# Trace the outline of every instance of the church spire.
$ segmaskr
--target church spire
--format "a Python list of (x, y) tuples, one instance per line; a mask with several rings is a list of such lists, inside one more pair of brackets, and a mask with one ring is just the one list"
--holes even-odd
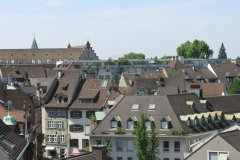
[(35, 34), (34, 37), (32, 44), (31, 49), (38, 49), (37, 43), (35, 38)]

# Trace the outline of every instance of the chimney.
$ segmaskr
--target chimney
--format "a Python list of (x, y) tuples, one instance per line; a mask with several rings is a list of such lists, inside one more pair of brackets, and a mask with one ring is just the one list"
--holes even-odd
[(134, 87), (135, 95), (137, 95), (137, 81), (134, 81)]
[(96, 155), (99, 159), (100, 160), (107, 160), (107, 154), (106, 145), (92, 145), (92, 153)]

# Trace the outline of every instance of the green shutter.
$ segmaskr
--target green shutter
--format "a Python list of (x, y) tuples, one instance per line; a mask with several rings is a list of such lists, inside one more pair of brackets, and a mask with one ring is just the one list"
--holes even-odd
[(79, 118), (82, 118), (82, 111), (79, 111)]
[(89, 118), (89, 111), (86, 111), (86, 118), (90, 119)]
[(72, 132), (73, 130), (73, 126), (71, 125), (69, 125), (69, 131)]
[(70, 139), (70, 147), (73, 147), (73, 140)]
[(80, 128), (81, 132), (84, 132), (84, 126), (82, 125), (80, 125)]
[(73, 118), (73, 111), (70, 111), (70, 118)]
[(79, 143), (77, 138), (76, 141), (76, 147), (79, 148)]

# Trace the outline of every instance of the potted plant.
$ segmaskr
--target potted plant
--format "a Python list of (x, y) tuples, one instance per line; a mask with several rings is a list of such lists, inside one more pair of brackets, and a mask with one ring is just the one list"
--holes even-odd
[(121, 127), (117, 127), (116, 130), (115, 134), (122, 134)]
[(217, 123), (218, 127), (220, 125), (220, 121), (218, 119), (214, 121), (216, 125)]
[(96, 117), (93, 115), (92, 114), (90, 120), (91, 118), (91, 124), (96, 124)]

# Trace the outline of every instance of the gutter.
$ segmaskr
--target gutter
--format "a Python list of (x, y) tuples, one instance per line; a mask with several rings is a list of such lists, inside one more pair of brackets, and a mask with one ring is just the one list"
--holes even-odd
[(25, 146), (16, 159), (17, 160), (19, 160), (28, 146), (29, 144), (29, 142), (27, 142), (26, 146)]

